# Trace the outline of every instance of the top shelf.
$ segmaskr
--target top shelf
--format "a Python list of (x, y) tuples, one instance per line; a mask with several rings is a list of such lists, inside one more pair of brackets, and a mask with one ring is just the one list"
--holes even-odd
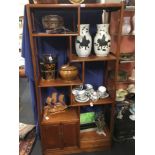
[(98, 3), (94, 3), (92, 4), (27, 4), (27, 6), (29, 6), (31, 8), (37, 8), (35, 9), (39, 8), (37, 9), (42, 8), (75, 8), (79, 7), (84, 8), (120, 8), (122, 7), (122, 3), (102, 3), (104, 4)]
[(119, 8), (123, 5), (120, 3), (102, 3), (104, 4), (98, 3), (94, 3), (96, 4), (80, 4), (80, 7), (91, 8)]

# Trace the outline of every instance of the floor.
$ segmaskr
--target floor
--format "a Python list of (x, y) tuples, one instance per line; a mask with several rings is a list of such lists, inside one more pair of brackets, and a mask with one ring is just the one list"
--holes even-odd
[[(135, 155), (135, 141), (133, 140), (129, 140), (124, 142), (118, 143), (118, 142), (113, 144), (112, 148), (111, 150), (101, 151), (88, 153), (84, 152), (79, 154), (73, 154), (76, 155)], [(37, 140), (30, 155), (42, 155), (41, 151), (41, 147), (40, 140)]]

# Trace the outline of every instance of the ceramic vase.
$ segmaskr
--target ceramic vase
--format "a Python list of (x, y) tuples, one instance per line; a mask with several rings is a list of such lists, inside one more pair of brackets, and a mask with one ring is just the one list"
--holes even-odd
[(94, 39), (94, 51), (97, 56), (107, 56), (110, 51), (111, 41), (111, 36), (109, 34), (109, 24), (98, 24), (97, 27), (97, 31), (96, 35)]
[(131, 30), (130, 19), (130, 17), (124, 17), (123, 20), (122, 30), (122, 34), (125, 35), (129, 34)]
[(78, 36), (76, 37), (75, 44), (76, 52), (79, 57), (88, 57), (90, 55), (92, 47), (92, 38), (89, 32), (89, 24), (81, 24), (80, 27), (80, 36)]
[(108, 12), (107, 12), (104, 10), (103, 9), (102, 16), (102, 24), (108, 24), (108, 14), (109, 16)]

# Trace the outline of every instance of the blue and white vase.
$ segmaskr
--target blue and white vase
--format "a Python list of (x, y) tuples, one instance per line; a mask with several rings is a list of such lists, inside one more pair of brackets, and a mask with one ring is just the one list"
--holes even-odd
[(80, 35), (76, 37), (75, 44), (76, 52), (79, 57), (88, 57), (90, 55), (92, 47), (92, 38), (89, 32), (89, 24), (81, 24), (80, 27)]
[(109, 54), (111, 45), (111, 37), (109, 33), (109, 24), (97, 24), (97, 31), (96, 35), (94, 39), (94, 51), (97, 56), (107, 56)]

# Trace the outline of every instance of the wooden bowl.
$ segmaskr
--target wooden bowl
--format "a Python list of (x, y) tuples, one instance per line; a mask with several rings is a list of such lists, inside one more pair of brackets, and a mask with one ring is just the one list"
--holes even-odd
[(62, 79), (67, 81), (71, 81), (76, 79), (78, 74), (78, 70), (77, 67), (68, 65), (63, 65), (60, 70), (59, 73)]

